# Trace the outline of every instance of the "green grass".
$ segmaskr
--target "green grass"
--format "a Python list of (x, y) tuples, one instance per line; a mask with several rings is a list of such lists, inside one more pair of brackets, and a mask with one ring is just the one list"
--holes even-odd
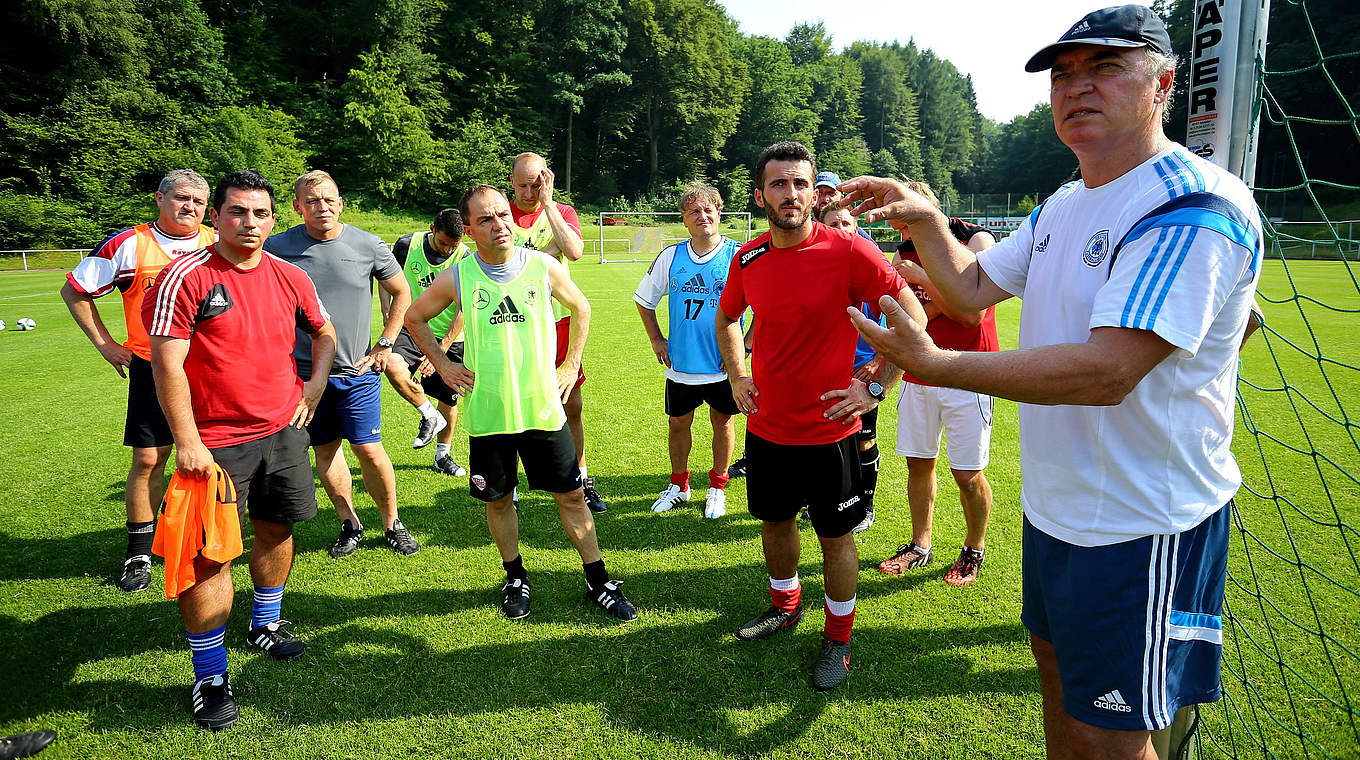
[[(893, 453), (897, 416), (891, 403), (882, 409), (878, 524), (858, 540), (861, 564), (853, 675), (830, 695), (814, 693), (806, 681), (820, 626), (821, 556), (808, 529), (800, 570), (813, 612), (795, 635), (747, 645), (734, 640), (735, 626), (767, 605), (758, 523), (745, 514), (745, 482), (732, 482), (728, 518), (705, 522), (695, 507), (655, 516), (647, 509), (667, 476), (662, 381), (629, 298), (646, 265), (581, 265), (572, 270), (596, 309), (586, 359), (585, 409), (590, 468), (612, 508), (597, 520), (604, 557), (642, 613), (629, 625), (608, 623), (583, 600), (580, 565), (545, 494), (524, 494), (520, 538), (534, 585), (534, 614), (526, 621), (506, 622), (498, 612), (501, 569), (479, 505), (467, 495), (467, 482), (429, 471), (430, 451), (411, 451), (415, 414), (385, 388), (385, 421), (404, 520), (425, 548), (409, 559), (394, 556), (371, 530), (364, 550), (339, 563), (325, 554), (338, 526), (322, 495), (322, 514), (297, 530), (297, 558), (283, 610), (310, 648), (299, 662), (278, 664), (242, 646), (250, 599), (248, 573), (236, 567), (237, 601), (228, 628), (232, 680), (244, 711), (236, 729), (214, 736), (194, 730), (188, 710), (189, 656), (176, 608), (162, 597), (159, 565), (151, 592), (130, 597), (110, 584), (123, 549), (122, 487), (129, 458), (120, 443), (125, 387), (74, 326), (59, 299), (60, 273), (0, 275), (0, 318), (33, 317), (36, 333), (1, 332), (0, 449), (8, 455), (0, 492), (0, 734), (52, 726), (62, 736), (43, 758), (415, 757), (726, 758), (1040, 757), (1043, 743), (1037, 680), (1020, 616), (1020, 508), (1015, 404), (998, 402), (990, 477), (995, 494), (986, 570), (973, 588), (953, 589), (941, 577), (964, 532), (955, 488), (943, 470), (934, 532), (942, 562), (903, 578), (880, 575), (874, 566), (909, 537), (905, 462)], [(1326, 511), (1316, 472), (1267, 449), (1275, 485), (1312, 511)], [(1306, 614), (1298, 573), (1252, 546), (1262, 588), (1288, 611)], [(1355, 756), (1355, 742), (1340, 713), (1313, 698), (1303, 711), (1309, 730), (1336, 756)], [(1359, 584), (1335, 528), (1303, 528), (1289, 516), (1287, 527), (1353, 588)], [(1255, 535), (1279, 549), (1288, 540), (1273, 503), (1246, 498), (1238, 500)], [(1360, 650), (1355, 597), (1328, 593), (1327, 632)], [(1327, 351), (1354, 358), (1353, 315), (1327, 314), (1312, 322)], [(1320, 293), (1358, 305), (1337, 264), (1290, 265)], [(1252, 651), (1248, 665), (1270, 710), (1290, 721), (1288, 700), (1266, 657)], [(1300, 426), (1275, 394), (1248, 401), (1257, 424), (1289, 437)], [(1322, 684), (1328, 670), (1315, 636), (1288, 641), (1290, 663)], [(1254, 439), (1239, 428), (1236, 450), (1255, 486), (1265, 478)], [(1264, 380), (1275, 365), (1259, 337), (1245, 355), (1247, 378)], [(1008, 302), (997, 311), (1003, 347), (1013, 347), (1020, 305)], [(1353, 472), (1357, 449), (1334, 431), (1317, 436)], [(1322, 393), (1306, 359), (1285, 366), (1311, 394)], [(1357, 392), (1354, 371), (1333, 372), (1341, 407)], [(705, 471), (709, 434), (698, 424), (691, 469)], [(1355, 523), (1353, 486), (1338, 481), (1334, 498)], [(1249, 579), (1240, 534), (1234, 540), (1234, 577)], [(1272, 328), (1285, 329), (1292, 303), (1267, 308)], [(1267, 735), (1283, 758), (1300, 754), (1276, 731)], [(109, 325), (122, 319), (116, 298), (99, 302)], [(377, 511), (361, 492), (360, 515), (375, 524)], [(1246, 615), (1243, 628), (1259, 635), (1264, 624)], [(465, 462), (467, 440), (455, 438), (455, 457)], [(1342, 673), (1348, 689), (1360, 688), (1354, 669)], [(1243, 710), (1242, 687), (1226, 685)], [(1208, 716), (1216, 738), (1227, 729)], [(1249, 613), (1240, 594), (1229, 601)]]

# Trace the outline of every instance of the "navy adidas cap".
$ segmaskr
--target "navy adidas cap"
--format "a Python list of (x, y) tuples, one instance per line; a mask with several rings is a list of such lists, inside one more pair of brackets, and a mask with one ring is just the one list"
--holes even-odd
[(1147, 6), (1131, 4), (1101, 9), (1087, 14), (1061, 37), (1058, 41), (1043, 48), (1030, 58), (1024, 67), (1027, 72), (1039, 72), (1051, 68), (1055, 57), (1063, 47), (1072, 44), (1084, 44), (1131, 48), (1147, 47), (1160, 54), (1167, 55), (1171, 54), (1171, 44), (1166, 27), (1162, 20)]
[(828, 172), (822, 172), (817, 175), (814, 187), (819, 187), (825, 185), (835, 188), (841, 184), (841, 179), (837, 173), (826, 171)]

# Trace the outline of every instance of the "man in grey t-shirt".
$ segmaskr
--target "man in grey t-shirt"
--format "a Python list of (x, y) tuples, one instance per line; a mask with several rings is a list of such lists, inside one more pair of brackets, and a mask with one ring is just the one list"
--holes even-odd
[[(335, 559), (354, 553), (362, 538), (363, 526), (354, 508), (352, 477), (341, 451), (342, 438), (348, 439), (361, 468), (368, 491), (381, 512), (387, 544), (400, 555), (417, 553), (419, 546), (398, 517), (394, 469), (381, 441), (381, 373), (392, 359), (391, 349), (411, 300), (409, 287), (392, 253), (377, 236), (338, 221), (344, 205), (335, 182), (324, 170), (307, 172), (295, 181), (293, 206), (305, 222), (267, 239), (266, 250), (302, 268), (309, 275), (336, 328), (337, 348), (327, 387), (309, 428), (319, 478), (342, 521), (341, 532), (330, 552)], [(373, 279), (393, 298), (378, 344), (370, 346)], [(310, 338), (299, 330), (295, 352), (299, 373), (304, 379), (310, 377)]]

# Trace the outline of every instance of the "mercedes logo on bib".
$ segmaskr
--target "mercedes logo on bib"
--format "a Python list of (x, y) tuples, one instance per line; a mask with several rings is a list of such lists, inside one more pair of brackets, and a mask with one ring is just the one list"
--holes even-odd
[(1109, 250), (1109, 229), (1096, 232), (1087, 242), (1083, 256), (1083, 262), (1089, 267), (1094, 268), (1099, 266), (1105, 258)]

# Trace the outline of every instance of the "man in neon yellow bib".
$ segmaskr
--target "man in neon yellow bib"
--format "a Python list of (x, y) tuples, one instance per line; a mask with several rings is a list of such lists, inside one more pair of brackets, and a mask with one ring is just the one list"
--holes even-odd
[[(617, 619), (633, 620), (638, 612), (619, 589), (620, 582), (609, 577), (599, 551), (593, 518), (586, 504), (575, 449), (563, 405), (576, 380), (590, 321), (590, 306), (561, 263), (549, 255), (516, 246), (513, 220), (506, 195), (490, 185), (476, 185), (464, 194), (460, 204), (465, 228), (476, 244), (476, 253), (441, 273), (410, 307), (404, 321), (414, 340), (447, 385), (465, 397), (463, 423), (468, 432), (471, 496), (486, 502), (489, 529), (501, 555), (507, 577), (503, 589), (502, 610), (510, 620), (529, 615), (529, 584), (518, 546), (518, 518), (512, 499), (518, 480), (516, 459), (522, 459), (529, 487), (550, 492), (556, 500), (563, 527), (581, 557), (587, 581), (587, 597)], [(464, 360), (456, 364), (441, 350), (429, 323), (448, 308), (463, 313), (465, 328)], [(565, 361), (555, 369), (554, 312), (550, 300), (556, 300), (572, 314)]]

